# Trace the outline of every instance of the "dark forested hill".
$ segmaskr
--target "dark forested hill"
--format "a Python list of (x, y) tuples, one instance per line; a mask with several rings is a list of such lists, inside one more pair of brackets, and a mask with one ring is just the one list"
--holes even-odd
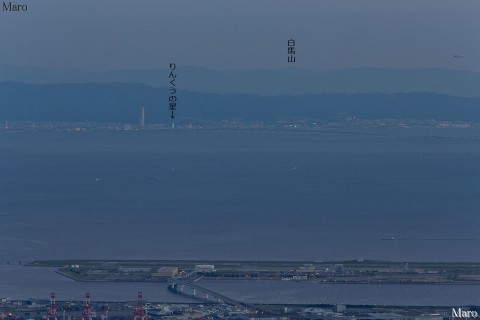
[[(338, 70), (322, 71), (305, 70), (296, 68), (289, 68), (274, 70), (227, 71), (188, 66), (178, 66), (178, 83), (183, 89), (197, 92), (227, 94), (232, 93), (270, 95), (289, 94), (317, 94), (334, 92), (355, 93), (365, 93), (428, 92), (467, 97), (480, 97), (480, 73), (454, 69), (400, 69), (358, 68)], [(37, 84), (86, 83), (141, 83), (153, 86), (168, 86), (169, 69), (130, 70), (119, 70), (92, 72), (84, 72), (77, 70), (61, 70), (44, 68), (18, 67), (9, 66), (0, 64), (0, 82), (9, 81)]]
[[(178, 91), (177, 119), (189, 119), (220, 120), (224, 119), (271, 120), (306, 118), (319, 119), (329, 119), (347, 115), (373, 119), (388, 118), (413, 119), (425, 120), (429, 119), (444, 120), (480, 121), (480, 98), (469, 98), (430, 93), (397, 93), (393, 94), (377, 93), (348, 94), (337, 93), (291, 96), (263, 96), (240, 94), (210, 94), (182, 91)], [(136, 122), (138, 118), (138, 108), (144, 105), (147, 122), (158, 122), (168, 118), (168, 89), (149, 86), (144, 84), (96, 83), (36, 85), (13, 82), (0, 82), (0, 120), (69, 121)]]

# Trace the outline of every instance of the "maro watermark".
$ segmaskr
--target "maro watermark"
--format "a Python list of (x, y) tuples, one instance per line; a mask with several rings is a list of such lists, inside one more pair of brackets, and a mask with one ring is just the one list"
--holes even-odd
[(16, 4), (11, 2), (5, 3), (7, 2), (2, 2), (2, 11), (7, 12), (24, 12), (28, 11), (28, 6), (25, 4)]
[(477, 311), (463, 310), (463, 309), (459, 307), (460, 308), (452, 308), (452, 313), (451, 317), (454, 318), (478, 318), (479, 316), (478, 312)]

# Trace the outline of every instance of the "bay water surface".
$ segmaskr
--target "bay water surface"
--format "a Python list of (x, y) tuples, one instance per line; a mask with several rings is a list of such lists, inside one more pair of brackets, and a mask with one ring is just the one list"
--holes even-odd
[[(232, 260), (325, 260), (370, 259), (398, 261), (480, 261), (480, 143), (478, 129), (385, 128), (373, 129), (306, 131), (212, 131), (193, 130), (118, 132), (1, 132), (0, 140), (0, 263), (38, 259), (207, 259)], [(6, 295), (18, 294), (8, 289), (4, 276), (0, 289)], [(380, 240), (393, 235), (397, 241)]]

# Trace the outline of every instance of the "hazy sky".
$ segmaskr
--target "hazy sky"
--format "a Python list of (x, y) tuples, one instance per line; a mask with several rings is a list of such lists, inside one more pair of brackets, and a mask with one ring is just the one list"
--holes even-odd
[[(292, 66), (287, 61), (287, 39), (296, 39), (296, 62), (294, 66), (309, 69), (336, 69), (358, 67), (418, 68), (433, 67), (465, 69), (480, 72), (480, 1), (476, 0), (231, 0), (133, 0), (23, 0), (30, 7), (26, 13), (0, 12), (0, 64), (94, 70), (144, 68), (166, 68), (169, 62), (220, 69), (236, 69), (283, 68)], [(465, 54), (464, 58), (454, 58), (452, 54)]]

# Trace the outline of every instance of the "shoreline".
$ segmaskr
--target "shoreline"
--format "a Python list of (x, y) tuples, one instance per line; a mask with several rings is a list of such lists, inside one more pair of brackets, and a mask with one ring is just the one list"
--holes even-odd
[[(480, 285), (480, 263), (408, 263), (405, 267), (403, 262), (372, 261), (336, 261), (322, 262), (300, 261), (240, 261), (196, 260), (58, 260), (36, 260), (23, 265), (29, 267), (51, 267), (56, 268), (55, 273), (78, 282), (124, 282), (159, 283), (176, 280), (196, 282), (201, 280), (216, 281), (263, 281), (304, 282), (320, 284), (377, 285), (387, 284), (396, 285), (462, 285), (471, 286)], [(212, 270), (200, 270), (198, 266), (209, 266)], [(163, 272), (158, 270), (168, 270), (170, 274)]]

